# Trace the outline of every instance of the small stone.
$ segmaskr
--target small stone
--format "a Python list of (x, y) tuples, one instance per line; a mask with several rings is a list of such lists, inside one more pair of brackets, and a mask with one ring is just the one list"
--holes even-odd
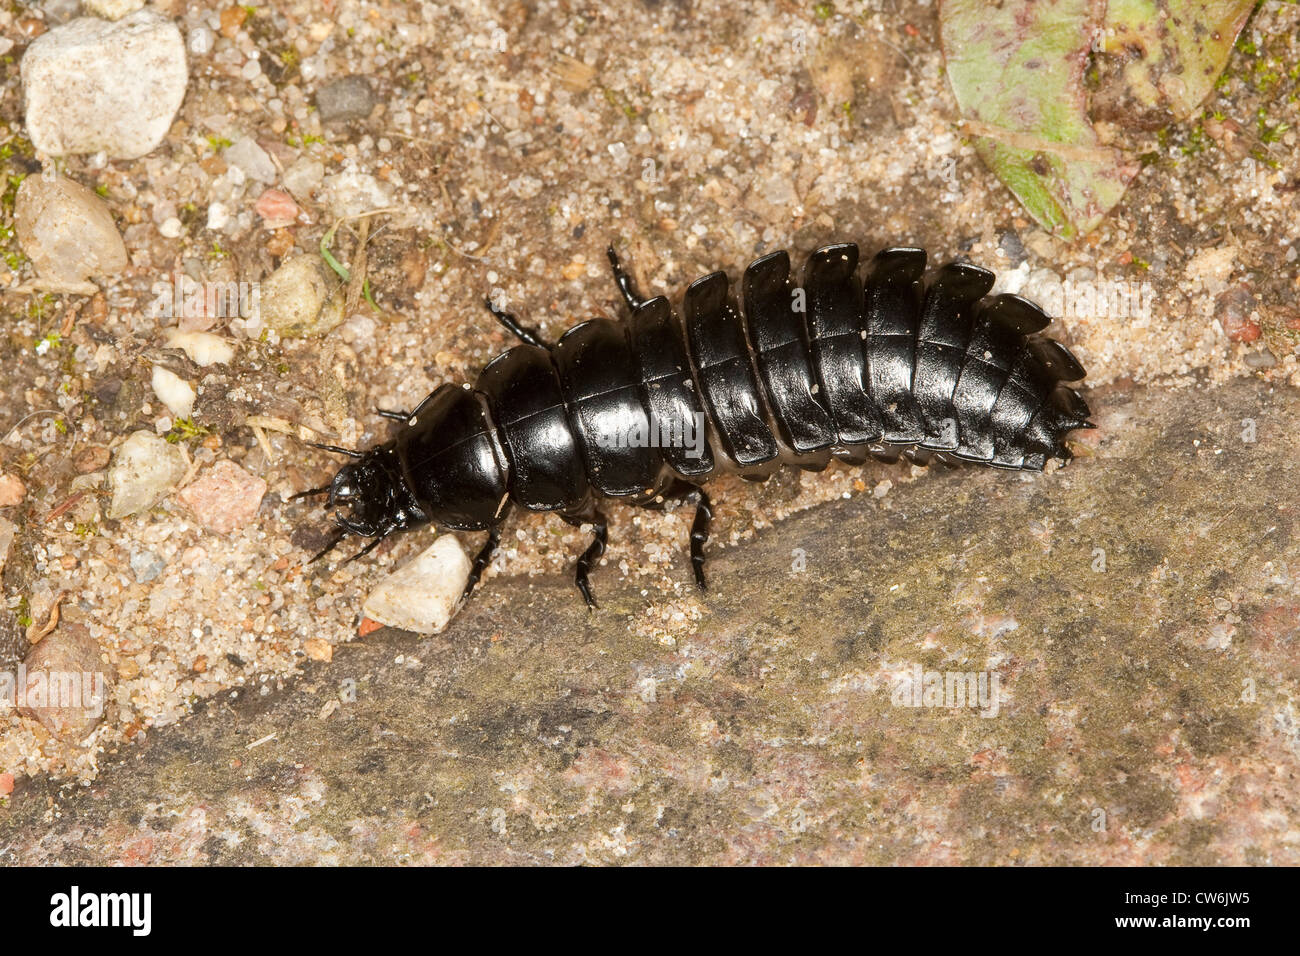
[(327, 177), (323, 182), (324, 196), (332, 214), (338, 218), (354, 218), (393, 205), (393, 193), (391, 187), (370, 175), (356, 171), (347, 171)]
[(364, 314), (356, 314), (349, 318), (340, 328), (338, 333), (348, 345), (359, 346), (365, 346), (373, 340), (378, 327), (375, 320)]
[(229, 339), (214, 333), (176, 329), (168, 329), (167, 334), (167, 347), (182, 349), (199, 367), (207, 367), (214, 364), (229, 364), (235, 357), (235, 348), (233, 342)]
[(197, 521), (206, 529), (218, 533), (227, 534), (251, 522), (255, 517), (268, 485), (264, 480), (249, 473), (229, 459), (222, 459), (209, 468), (204, 475), (182, 490), (176, 497), (194, 513)]
[(304, 643), (304, 650), (309, 659), (326, 662), (332, 660), (333, 645), (321, 638), (309, 638)]
[(25, 486), (16, 476), (5, 473), (0, 473), (0, 507), (9, 507), (19, 504), (25, 496), (26, 490)]
[(1245, 355), (1243, 361), (1250, 368), (1260, 370), (1272, 368), (1278, 364), (1277, 358), (1267, 349), (1261, 349), (1256, 351), (1250, 352)]
[(183, 230), (183, 225), (180, 219), (174, 216), (166, 218), (159, 227), (159, 232), (163, 237), (172, 239), (181, 237)]
[(292, 252), (295, 246), (295, 239), (293, 233), (288, 229), (282, 228), (274, 231), (267, 240), (264, 246), (267, 253), (276, 258), (282, 258)]
[(14, 785), (14, 777), (12, 773), (0, 773), (0, 797), (6, 797), (13, 793)]
[(392, 627), (423, 634), (437, 634), (444, 629), (457, 609), (471, 569), (470, 561), (455, 535), (446, 534), (438, 538), (428, 549), (387, 577), (365, 600), (362, 611), (364, 617)]
[(111, 519), (122, 518), (150, 508), (164, 497), (186, 474), (185, 460), (180, 449), (148, 431), (141, 430), (132, 434), (116, 450), (108, 476), (108, 483), (112, 490), (112, 500), (107, 516)]
[(301, 157), (285, 170), (282, 181), (286, 189), (300, 200), (309, 199), (322, 184), (325, 173), (325, 167), (320, 161), (307, 157)]
[(294, 223), (302, 210), (288, 193), (277, 189), (267, 189), (261, 194), (253, 209), (264, 221), (264, 227), (268, 229), (279, 229)]
[(197, 396), (193, 387), (178, 375), (160, 365), (154, 365), (151, 384), (155, 394), (167, 409), (177, 418), (191, 418)]
[(1018, 262), (1025, 258), (1026, 253), (1024, 245), (1018, 234), (1012, 230), (1006, 230), (999, 236), (999, 247), (1007, 258), (1013, 261)]
[(8, 554), (16, 534), (16, 527), (13, 522), (0, 516), (0, 571), (2, 573), (7, 562)]
[(139, 10), (116, 22), (86, 16), (50, 30), (30, 45), (21, 62), (28, 134), (37, 151), (53, 155), (105, 152), (110, 158), (133, 159), (149, 153), (162, 142), (185, 95), (188, 75), (184, 43), (176, 24), (152, 10)]
[(1207, 290), (1218, 293), (1222, 290), (1235, 268), (1239, 257), (1239, 251), (1236, 246), (1230, 244), (1206, 245), (1192, 257), (1187, 264), (1187, 275), (1197, 281)]
[(318, 256), (303, 254), (287, 261), (262, 282), (259, 306), (260, 317), (264, 323), (284, 336), (299, 337), (322, 334), (337, 326), (343, 319), (343, 296), (337, 293), (339, 286), (338, 280)]
[(127, 658), (118, 665), (117, 670), (119, 679), (124, 680), (131, 680), (138, 676), (140, 672), (139, 664), (132, 658)]
[(372, 86), (368, 78), (360, 75), (352, 75), (339, 78), (326, 84), (317, 91), (316, 101), (321, 122), (343, 121), (367, 118), (376, 103)]
[(277, 168), (267, 152), (250, 137), (242, 137), (224, 151), (224, 157), (228, 163), (240, 169), (251, 179), (264, 183), (273, 183), (277, 176)]
[(82, 14), (80, 0), (42, 0), (38, 5), (43, 12), (46, 20), (54, 24), (66, 22)]
[(22, 248), (37, 271), (41, 286), (52, 291), (92, 294), (99, 290), (87, 278), (112, 276), (124, 269), (128, 262), (126, 250), (113, 218), (104, 202), (89, 189), (63, 176), (48, 179), (43, 175), (29, 175), (22, 182), (15, 198), (15, 233)]
[(1262, 331), (1256, 312), (1258, 305), (1249, 288), (1243, 285), (1237, 285), (1219, 295), (1216, 300), (1216, 307), (1222, 327), (1230, 341), (1245, 343), (1254, 342), (1260, 338)]
[(87, 474), (98, 471), (107, 466), (111, 456), (108, 447), (101, 445), (92, 445), (84, 448), (74, 457), (73, 466), (79, 474)]
[(138, 583), (145, 583), (156, 579), (165, 567), (165, 562), (157, 555), (151, 551), (141, 550), (132, 553), (128, 562)]
[(246, 8), (240, 5), (233, 5), (222, 9), (220, 16), (220, 31), (223, 37), (231, 39), (237, 36), (248, 15)]
[(211, 230), (218, 231), (222, 230), (231, 221), (231, 217), (229, 207), (224, 203), (218, 201), (210, 204), (208, 208), (207, 223), (207, 228)]
[(54, 735), (67, 740), (83, 740), (102, 720), (109, 682), (107, 668), (101, 661), (101, 649), (84, 625), (65, 623), (31, 649), (23, 662), (26, 676), (25, 687), (15, 689), (20, 696), (18, 710), (20, 714), (37, 720)]
[(117, 20), (144, 7), (145, 0), (85, 0), (84, 5), (88, 11), (109, 20)]

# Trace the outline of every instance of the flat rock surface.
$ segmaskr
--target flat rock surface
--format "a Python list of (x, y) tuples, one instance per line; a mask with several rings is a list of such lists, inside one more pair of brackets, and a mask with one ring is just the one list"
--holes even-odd
[[(567, 578), (494, 579), (443, 635), (423, 640), (387, 629), (343, 647), (277, 692), (215, 696), (193, 717), (121, 750), (90, 787), (23, 779), (0, 814), (0, 852), (7, 863), (581, 863), (1300, 863), (1300, 833), (1294, 818), (1300, 750), (1300, 565), (1295, 561), (1300, 477), (1293, 452), (1300, 410), (1289, 394), (1241, 380), (1213, 390), (1099, 390), (1091, 396), (1101, 427), (1079, 460), (1056, 474), (1032, 477), (977, 469), (937, 470), (879, 500), (865, 495), (816, 507), (715, 556), (698, 626), (675, 642), (657, 643), (630, 627), (648, 600), (610, 565), (593, 577), (603, 607), (589, 615)], [(997, 708), (895, 706), (897, 679), (918, 665), (926, 672), (984, 672), (1001, 690)]]

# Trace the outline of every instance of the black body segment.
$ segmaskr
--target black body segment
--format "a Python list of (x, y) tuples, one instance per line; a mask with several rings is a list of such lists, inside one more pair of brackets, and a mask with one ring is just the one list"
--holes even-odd
[(804, 312), (796, 310), (796, 290), (790, 279), (790, 259), (784, 250), (757, 259), (745, 270), (743, 282), (743, 310), (759, 373), (781, 440), (799, 455), (830, 447), (836, 440), (835, 424), (816, 394), (820, 389), (812, 366)]
[(583, 458), (571, 427), (560, 385), (550, 352), (538, 346), (520, 345), (497, 356), (480, 373), (475, 387), (487, 396), (502, 445), (511, 464), (509, 488), (512, 500), (530, 511), (574, 510), (583, 506), (590, 494)]
[(412, 412), (380, 412), (404, 425), (391, 440), (364, 453), (320, 445), (352, 457), (329, 484), (300, 494), (327, 494), (339, 528), (320, 558), (348, 534), (372, 537), (364, 555), (389, 534), (431, 522), (449, 529), (488, 531), (487, 541), (472, 561), (465, 596), (488, 568), (511, 504), (554, 513), (592, 536), (576, 565), (575, 582), (589, 606), (596, 606), (588, 578), (605, 553), (609, 533), (601, 498), (655, 509), (676, 501), (695, 504), (689, 547), (695, 581), (704, 588), (704, 549), (713, 509), (702, 485), (723, 470), (761, 480), (782, 464), (820, 471), (835, 457), (855, 465), (869, 458), (966, 460), (1004, 468), (1041, 470), (1049, 459), (1068, 459), (1067, 433), (1090, 426), (1087, 402), (1069, 383), (1084, 379), (1084, 369), (1066, 347), (1043, 335), (1050, 320), (1037, 306), (1014, 294), (989, 296), (993, 274), (967, 262), (946, 264), (925, 285), (926, 252), (914, 247), (891, 247), (878, 252), (861, 271), (858, 246), (845, 242), (816, 249), (805, 262), (797, 285), (787, 253), (774, 252), (748, 264), (736, 303), (724, 272), (708, 274), (685, 289), (680, 319), (665, 297), (643, 298), (611, 248), (608, 255), (628, 319), (594, 318), (572, 327), (553, 345), (513, 316), (488, 304), (495, 318), (522, 343), (488, 362), (472, 388), (441, 385)]
[(552, 350), (564, 400), (586, 467), (587, 477), (594, 491), (608, 497), (629, 497), (652, 492), (660, 482), (661, 461), (656, 448), (650, 446), (650, 423), (625, 325), (608, 319), (592, 319), (568, 329)]
[(925, 435), (920, 443), (923, 448), (936, 451), (956, 451), (960, 446), (957, 409), (954, 404), (954, 396), (973, 331), (975, 305), (993, 286), (995, 278), (991, 272), (965, 263), (951, 263), (940, 269), (926, 291), (918, 327), (912, 392), (922, 416)]
[(863, 347), (865, 327), (863, 288), (856, 274), (859, 257), (858, 247), (850, 242), (820, 248), (810, 256), (804, 271), (803, 287), (806, 293), (807, 320), (813, 362), (817, 375), (820, 395), (829, 411), (841, 445), (858, 445), (878, 441), (883, 435), (882, 417), (869, 393), (866, 354)]
[(642, 302), (631, 312), (630, 327), (633, 351), (653, 434), (662, 439), (659, 450), (666, 464), (681, 477), (686, 479), (706, 476), (714, 470), (715, 460), (705, 432), (704, 410), (679, 324), (666, 298), (660, 296)]
[(918, 444), (925, 436), (924, 421), (912, 390), (923, 291), (921, 281), (927, 258), (923, 250), (910, 247), (895, 247), (880, 251), (873, 259), (864, 282), (865, 326), (864, 352), (868, 357), (869, 392), (882, 417), (884, 428), (883, 440), (892, 444)]
[(967, 460), (989, 464), (994, 457), (995, 441), (987, 423), (1009, 374), (1020, 345), (1026, 337), (1044, 329), (1050, 320), (1034, 305), (1016, 295), (1002, 294), (985, 301), (977, 308), (972, 333), (953, 400), (957, 411), (960, 446), (954, 454)]
[(729, 285), (725, 273), (716, 272), (696, 280), (687, 288), (683, 303), (688, 345), (695, 366), (704, 403), (726, 454), (743, 470), (773, 461), (778, 456), (778, 447), (766, 419), (766, 413), (740, 316), (729, 296)]
[(412, 416), (410, 425), (398, 433), (391, 446), (401, 466), (406, 488), (426, 515), (438, 515), (438, 523), (455, 530), (485, 530), (507, 505), (508, 483), (508, 464), (503, 458), (485, 396), (469, 388), (450, 384), (439, 387)]

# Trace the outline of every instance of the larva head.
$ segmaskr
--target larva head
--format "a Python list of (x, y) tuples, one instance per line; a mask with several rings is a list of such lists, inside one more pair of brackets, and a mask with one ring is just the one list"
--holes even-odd
[(422, 523), (426, 520), (406, 489), (390, 446), (381, 446), (341, 468), (330, 483), (327, 507), (334, 510), (336, 525), (351, 534), (372, 537), (384, 535)]

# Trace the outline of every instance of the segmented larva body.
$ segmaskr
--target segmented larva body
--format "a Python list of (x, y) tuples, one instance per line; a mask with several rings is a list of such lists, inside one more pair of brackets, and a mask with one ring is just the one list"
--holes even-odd
[(834, 458), (853, 463), (905, 454), (921, 461), (934, 456), (1013, 469), (1039, 470), (1051, 458), (1068, 459), (1065, 434), (1090, 425), (1088, 404), (1067, 383), (1083, 379), (1085, 371), (1064, 346), (1039, 334), (1051, 321), (1038, 307), (1014, 294), (992, 296), (993, 273), (968, 263), (948, 263), (923, 284), (927, 254), (918, 248), (896, 247), (878, 252), (860, 277), (858, 246), (845, 242), (814, 251), (797, 280), (786, 251), (769, 254), (748, 265), (736, 297), (723, 271), (698, 278), (684, 292), (679, 315), (664, 297), (641, 299), (610, 249), (615, 278), (632, 314), (626, 321), (598, 318), (577, 324), (550, 346), (505, 312), (492, 311), (523, 343), (497, 356), (470, 386), (442, 385), (412, 413), (384, 413), (405, 423), (396, 436), (343, 468), (328, 487), (331, 505), (350, 506), (351, 515), (337, 514), (341, 532), (375, 537), (429, 522), (453, 529), (490, 531), (466, 590), (467, 596), (491, 555), (510, 504), (594, 526), (594, 541), (578, 562), (577, 584), (590, 605), (587, 571), (605, 550), (605, 521), (597, 506), (603, 498), (651, 508), (678, 497), (696, 500), (691, 546), (696, 581), (703, 587), (703, 547), (711, 511), (701, 485), (722, 471), (761, 481), (783, 464), (820, 471)]

